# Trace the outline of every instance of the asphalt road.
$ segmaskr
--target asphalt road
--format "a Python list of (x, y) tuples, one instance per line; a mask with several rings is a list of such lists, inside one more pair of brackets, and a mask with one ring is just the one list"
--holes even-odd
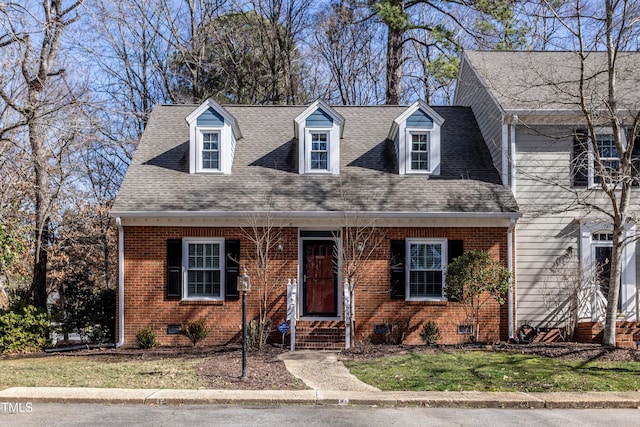
[(476, 409), (367, 407), (333, 406), (300, 406), (296, 405), (278, 406), (193, 405), (181, 406), (118, 405), (90, 404), (64, 404), (24, 403), (20, 407), (4, 405), (0, 401), (0, 426), (179, 426), (183, 425), (194, 426), (302, 426), (306, 427), (321, 426), (448, 426), (560, 426), (564, 427), (579, 426), (637, 426), (640, 418), (640, 409), (552, 409)]

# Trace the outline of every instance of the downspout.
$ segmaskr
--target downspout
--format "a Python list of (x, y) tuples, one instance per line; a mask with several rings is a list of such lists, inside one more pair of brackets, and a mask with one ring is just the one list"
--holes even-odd
[[(513, 261), (514, 247), (514, 232), (516, 225), (516, 220), (512, 217), (508, 230), (507, 236), (508, 240), (507, 251), (507, 266), (511, 276), (510, 281), (511, 281), (508, 293), (508, 317), (509, 339), (510, 341), (514, 339), (514, 325), (517, 321), (517, 307), (514, 303), (513, 280), (516, 268)], [(518, 115), (512, 115), (509, 127), (509, 158), (510, 162), (509, 177), (509, 185), (514, 198), (516, 198), (517, 191), (516, 190), (516, 126), (518, 119)]]
[(517, 195), (516, 186), (516, 125), (518, 121), (518, 116), (513, 114), (512, 119), (510, 126), (510, 146), (509, 150), (510, 164), (509, 182), (512, 193), (515, 199)]
[(514, 308), (514, 304), (513, 279), (514, 275), (513, 252), (513, 237), (516, 224), (515, 218), (511, 218), (507, 233), (507, 267), (510, 274), (510, 284), (507, 296), (508, 318), (509, 341), (515, 340), (514, 331), (514, 324), (517, 318)]
[(118, 283), (118, 340), (115, 345), (117, 348), (123, 345), (124, 341), (124, 232), (120, 217), (117, 217), (115, 221), (118, 229), (118, 266), (119, 266)]
[(503, 113), (501, 135), (501, 150), (502, 154), (501, 161), (501, 170), (502, 184), (506, 186), (509, 185), (509, 126), (506, 122), (506, 117)]

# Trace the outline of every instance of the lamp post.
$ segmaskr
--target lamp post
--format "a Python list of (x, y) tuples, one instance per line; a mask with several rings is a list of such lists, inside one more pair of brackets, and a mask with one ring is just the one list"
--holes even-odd
[(239, 279), (237, 283), (237, 287), (238, 291), (242, 293), (242, 361), (242, 373), (241, 377), (244, 378), (246, 377), (246, 347), (247, 335), (246, 312), (246, 295), (250, 288), (250, 278), (247, 272), (246, 267), (243, 267), (243, 272)]

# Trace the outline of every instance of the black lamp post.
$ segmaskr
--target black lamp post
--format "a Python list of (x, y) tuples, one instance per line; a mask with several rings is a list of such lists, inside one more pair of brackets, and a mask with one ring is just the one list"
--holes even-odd
[(245, 266), (243, 269), (243, 274), (239, 278), (237, 283), (237, 287), (238, 291), (242, 293), (242, 360), (242, 378), (246, 378), (246, 347), (247, 335), (246, 312), (246, 295), (250, 288), (250, 279)]

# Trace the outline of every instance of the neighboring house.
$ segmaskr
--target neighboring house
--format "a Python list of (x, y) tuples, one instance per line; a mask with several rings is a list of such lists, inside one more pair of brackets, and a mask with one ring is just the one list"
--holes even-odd
[[(517, 282), (516, 327), (526, 322), (535, 326), (553, 328), (566, 325), (576, 281), (580, 283), (577, 301), (579, 339), (597, 340), (605, 303), (605, 294), (598, 284), (606, 281), (611, 250), (612, 224), (595, 209), (586, 209), (577, 203), (577, 197), (610, 210), (610, 206), (598, 186), (591, 149), (584, 144), (586, 120), (578, 105), (580, 60), (575, 52), (488, 52), (468, 51), (463, 56), (454, 104), (471, 107), (504, 184), (510, 186), (523, 216), (518, 222), (515, 233), (516, 273)], [(636, 267), (639, 255), (636, 249), (637, 224), (631, 222), (625, 226), (625, 236), (630, 243), (624, 248), (619, 310), (619, 322), (628, 322), (618, 329), (619, 344), (634, 345), (640, 334), (637, 324), (629, 323), (638, 321), (638, 285), (640, 272)], [(619, 108), (638, 111), (640, 79), (637, 70), (640, 63), (640, 53), (620, 53), (617, 58), (619, 70), (618, 76)], [(587, 54), (585, 92), (587, 103), (599, 109), (606, 93), (606, 52)], [(600, 155), (606, 162), (617, 163), (617, 155), (612, 143), (612, 130), (603, 116), (603, 126), (596, 130)], [(640, 213), (640, 200), (636, 191), (631, 201), (632, 212)], [(635, 143), (634, 156), (640, 155), (640, 143)]]
[[(211, 100), (199, 105), (157, 106), (150, 118), (112, 210), (120, 229), (119, 345), (135, 346), (135, 332), (149, 324), (162, 345), (186, 344), (186, 339), (175, 334), (181, 324), (203, 316), (210, 330), (207, 344), (222, 344), (240, 339), (241, 311), (236, 284), (239, 269), (246, 266), (256, 288), (256, 272), (251, 265), (256, 249), (242, 232), (257, 223), (278, 224), (278, 248), (272, 252), (273, 287), (268, 303), (269, 316), (276, 325), (286, 318), (287, 279), (298, 279), (298, 347), (344, 346), (343, 279), (338, 267), (345, 224), (370, 221), (383, 239), (368, 258), (355, 289), (356, 340), (380, 338), (387, 325), (401, 325), (407, 343), (420, 343), (419, 333), (425, 320), (434, 320), (441, 330), (443, 343), (467, 342), (469, 329), (460, 303), (446, 300), (445, 277), (447, 263), (464, 250), (484, 249), (511, 267), (512, 229), (520, 214), (509, 188), (502, 184), (470, 107), (431, 107), (419, 101), (411, 106), (332, 107), (319, 100), (308, 106), (222, 106)], [(509, 312), (495, 303), (482, 310), (480, 339), (492, 341), (509, 338)], [(248, 294), (248, 319), (258, 317), (256, 289)]]

